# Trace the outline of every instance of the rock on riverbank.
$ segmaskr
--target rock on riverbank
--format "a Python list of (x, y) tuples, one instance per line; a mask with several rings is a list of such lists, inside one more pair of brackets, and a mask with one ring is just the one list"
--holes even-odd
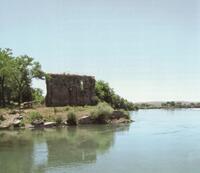
[[(20, 110), (8, 111), (2, 115), (1, 113), (0, 116), (0, 130), (10, 129), (29, 128), (50, 128), (79, 125), (101, 124), (120, 124), (131, 123), (132, 121), (126, 111), (113, 110), (110, 112), (106, 112), (101, 110), (95, 112), (96, 114), (94, 115), (90, 113), (91, 109), (88, 110), (90, 111), (86, 111), (82, 108), (75, 108), (81, 110), (77, 113), (75, 113), (73, 121), (69, 121), (66, 116), (61, 118), (60, 116), (56, 114), (49, 119), (47, 115), (43, 115), (42, 111), (35, 111), (34, 114), (30, 114), (29, 110)], [(93, 111), (98, 110), (95, 106), (95, 110), (93, 106)], [(71, 125), (70, 122), (74, 122)], [(47, 108), (42, 108), (45, 109)]]

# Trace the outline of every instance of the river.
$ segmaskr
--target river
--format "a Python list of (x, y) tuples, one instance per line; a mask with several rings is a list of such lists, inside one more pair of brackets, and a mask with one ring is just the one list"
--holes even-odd
[(109, 126), (105, 125), (72, 127), (57, 129), (33, 130), (11, 131), (0, 131), (0, 172), (3, 173), (123, 173), (200, 173), (200, 109), (183, 109), (181, 110), (141, 110), (137, 112), (132, 112), (132, 118), (136, 121), (129, 125), (123, 125)]

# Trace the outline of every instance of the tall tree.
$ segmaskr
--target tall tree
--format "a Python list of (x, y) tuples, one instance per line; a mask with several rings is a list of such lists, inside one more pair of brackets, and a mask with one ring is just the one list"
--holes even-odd
[(35, 62), (34, 59), (26, 55), (22, 56), (20, 56), (15, 58), (14, 61), (15, 66), (14, 69), (12, 76), (13, 76), (13, 80), (16, 90), (18, 97), (18, 105), (20, 105), (22, 101), (22, 96), (26, 89), (31, 87), (31, 83), (33, 78), (42, 79), (44, 79), (45, 75), (46, 74), (42, 71), (41, 66), (39, 63), (40, 62)]
[(106, 102), (112, 104), (112, 98), (114, 94), (115, 94), (113, 89), (111, 88), (110, 88), (109, 84), (101, 80), (99, 81), (97, 81), (95, 87), (95, 91), (97, 96), (101, 101), (105, 101)]
[(9, 79), (13, 69), (13, 65), (12, 67), (13, 62), (12, 53), (11, 49), (0, 49), (0, 105), (5, 106), (5, 91), (7, 79), (8, 81)]

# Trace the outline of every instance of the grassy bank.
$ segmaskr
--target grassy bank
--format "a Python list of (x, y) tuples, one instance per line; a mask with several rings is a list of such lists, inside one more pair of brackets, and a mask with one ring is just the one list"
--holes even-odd
[(64, 125), (64, 124), (68, 125), (89, 124), (106, 124), (114, 122), (118, 124), (118, 120), (130, 120), (130, 118), (129, 113), (123, 110), (117, 111), (113, 109), (110, 105), (104, 102), (94, 106), (74, 106), (56, 107), (52, 107), (36, 106), (32, 108), (20, 110), (6, 108), (2, 109), (0, 109), (0, 126), (6, 122), (8, 123), (12, 123), (18, 119), (20, 120), (18, 124), (21, 127), (32, 124), (38, 124), (48, 122), (55, 122), (55, 125)]

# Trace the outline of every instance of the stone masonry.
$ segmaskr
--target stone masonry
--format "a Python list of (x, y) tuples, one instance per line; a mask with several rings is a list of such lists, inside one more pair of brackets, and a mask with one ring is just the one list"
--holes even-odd
[(91, 76), (70, 75), (68, 74), (49, 74), (49, 76), (46, 80), (47, 91), (46, 100), (46, 106), (51, 106), (51, 107), (71, 105), (72, 106), (76, 106), (91, 105), (95, 103), (95, 78)]

